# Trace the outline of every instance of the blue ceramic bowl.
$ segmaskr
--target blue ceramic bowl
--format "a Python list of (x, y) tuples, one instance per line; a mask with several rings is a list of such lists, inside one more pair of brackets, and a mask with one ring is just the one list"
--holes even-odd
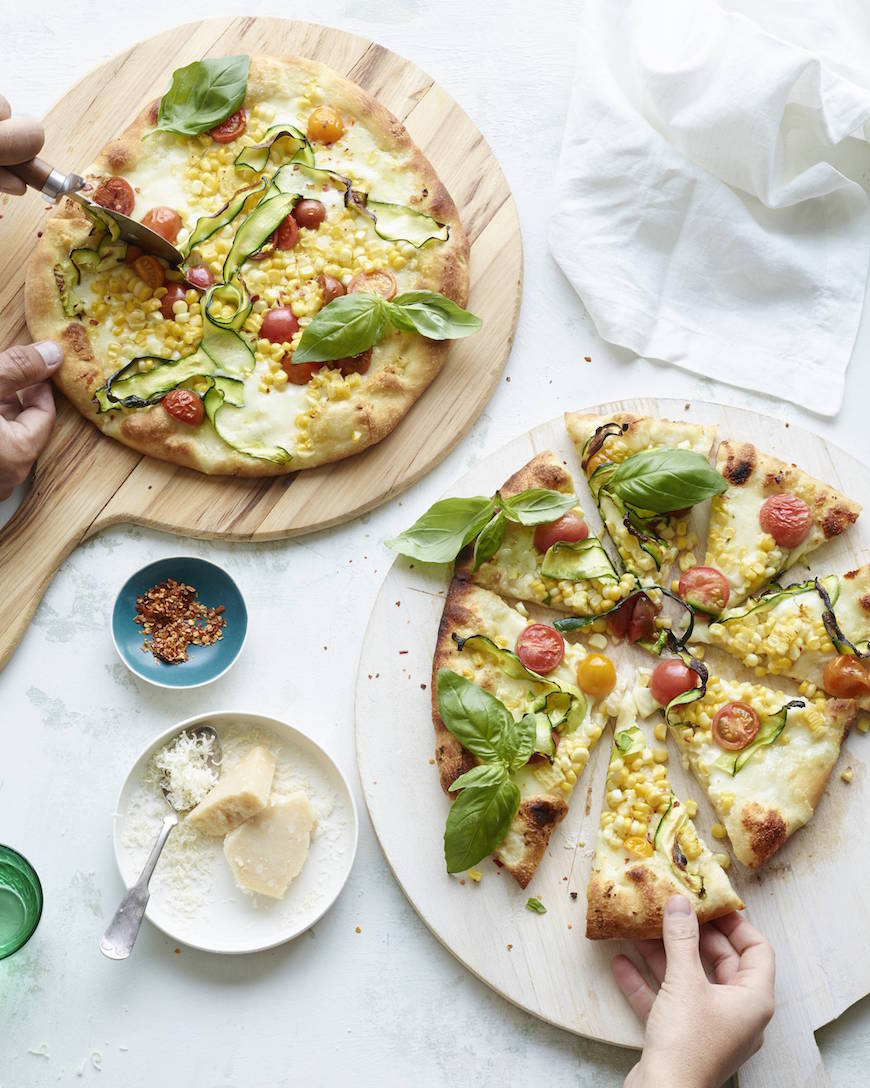
[[(179, 556), (159, 560), (144, 567), (129, 578), (121, 589), (115, 602), (112, 618), (112, 635), (115, 647), (122, 661), (137, 676), (155, 685), (175, 689), (190, 688), (208, 684), (223, 675), (234, 663), (243, 648), (247, 629), (247, 613), (243, 598), (236, 584), (224, 570), (214, 564), (199, 558)], [(142, 649), (145, 637), (142, 626), (135, 622), (137, 597), (170, 578), (192, 585), (197, 590), (197, 599), (207, 607), (225, 606), (224, 617), (226, 621), (222, 639), (209, 646), (189, 646), (189, 661), (173, 664), (164, 663)]]

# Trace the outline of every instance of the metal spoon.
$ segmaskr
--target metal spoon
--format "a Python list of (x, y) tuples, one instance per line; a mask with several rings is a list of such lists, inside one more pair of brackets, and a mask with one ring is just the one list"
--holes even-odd
[[(164, 819), (160, 833), (138, 880), (126, 893), (100, 941), (100, 951), (110, 959), (121, 960), (129, 957), (138, 935), (150, 896), (149, 884), (158, 860), (170, 833), (179, 821), (179, 812), (188, 811), (175, 809), (168, 795), (168, 781), (162, 787), (164, 796), (171, 809)], [(213, 737), (213, 748), (206, 764), (219, 774), (222, 752), (218, 735), (211, 726), (200, 726), (194, 729), (184, 729), (166, 744), (173, 744), (182, 733), (195, 737)]]

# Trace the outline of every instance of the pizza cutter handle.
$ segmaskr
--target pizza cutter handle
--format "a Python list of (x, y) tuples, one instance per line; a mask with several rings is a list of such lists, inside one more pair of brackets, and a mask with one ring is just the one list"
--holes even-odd
[(5, 167), (16, 175), (30, 187), (36, 189), (51, 203), (55, 203), (65, 194), (80, 190), (85, 184), (84, 179), (75, 174), (64, 174), (42, 159), (37, 157), (23, 163)]

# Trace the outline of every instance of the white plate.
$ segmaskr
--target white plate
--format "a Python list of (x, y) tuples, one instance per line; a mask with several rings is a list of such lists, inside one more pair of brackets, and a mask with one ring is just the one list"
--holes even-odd
[(239, 890), (223, 854), (223, 840), (202, 836), (185, 827), (183, 821), (171, 834), (154, 874), (146, 918), (172, 938), (196, 949), (228, 954), (262, 951), (293, 939), (318, 921), (338, 897), (350, 873), (357, 847), (358, 823), (354, 801), (346, 780), (332, 759), (304, 733), (279, 720), (247, 712), (221, 711), (182, 721), (155, 739), (136, 760), (121, 790), (114, 819), (114, 850), (122, 880), (128, 888), (137, 880), (168, 807), (157, 784), (144, 781), (152, 755), (181, 729), (207, 723), (217, 729), (224, 751), (224, 767), (232, 766), (251, 744), (262, 743), (278, 756), (272, 794), (302, 788), (307, 793), (318, 819), (306, 864), (281, 901)]

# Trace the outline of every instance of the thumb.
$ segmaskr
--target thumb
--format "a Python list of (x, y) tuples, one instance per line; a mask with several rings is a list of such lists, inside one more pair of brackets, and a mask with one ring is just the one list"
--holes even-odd
[(705, 977), (699, 951), (699, 927), (697, 917), (688, 899), (681, 895), (674, 895), (667, 901), (663, 921), (663, 940), (667, 961), (665, 980), (673, 983), (690, 978)]
[(31, 345), (15, 345), (0, 354), (0, 399), (7, 398), (24, 389), (47, 380), (59, 367), (63, 360), (63, 349), (53, 341), (42, 341)]

